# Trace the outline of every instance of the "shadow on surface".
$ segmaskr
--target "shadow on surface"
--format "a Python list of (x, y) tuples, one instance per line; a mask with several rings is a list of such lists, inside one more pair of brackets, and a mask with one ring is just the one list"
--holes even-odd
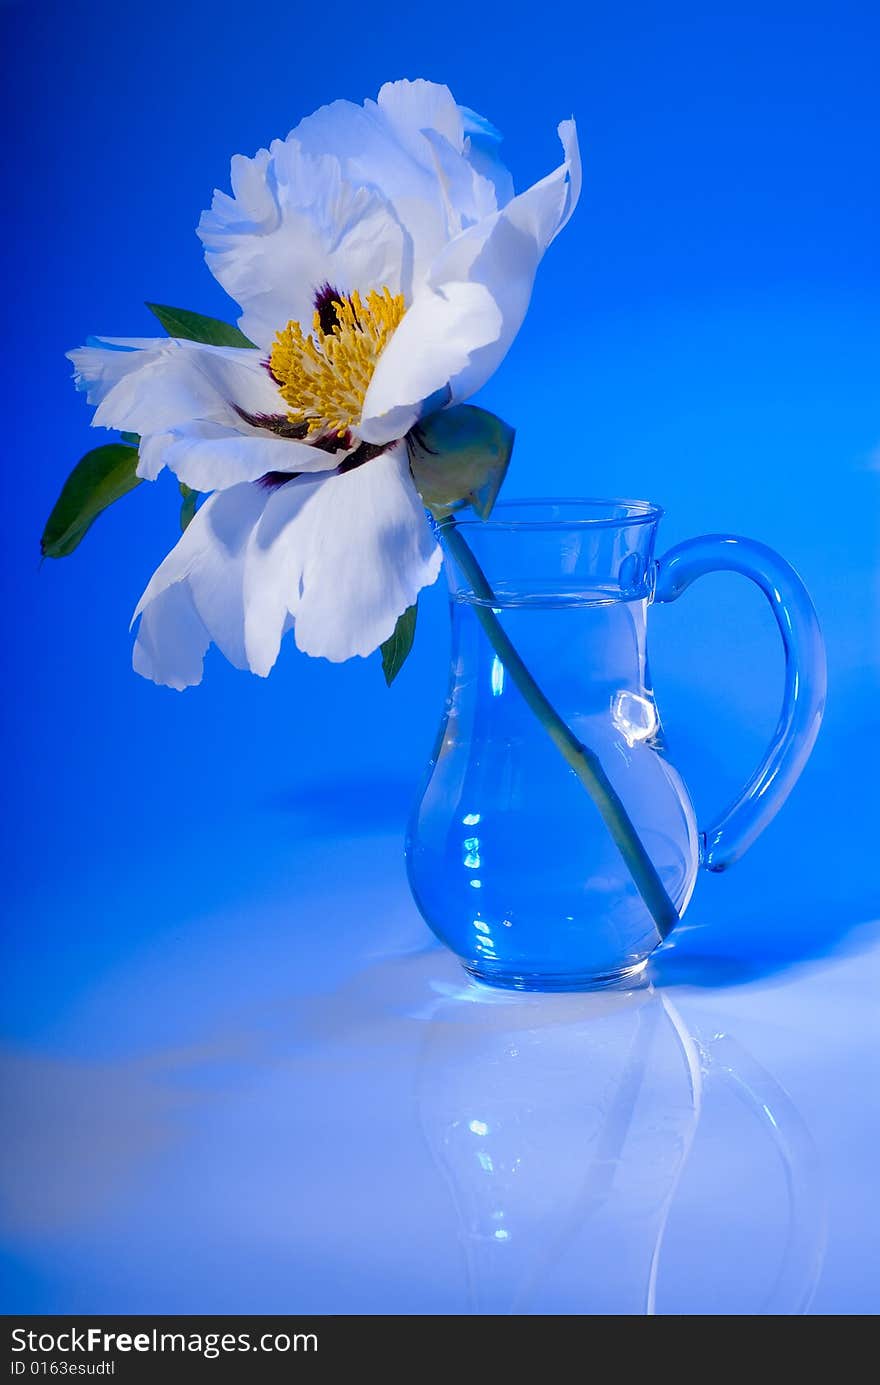
[(769, 938), (764, 953), (753, 952), (754, 936), (748, 933), (744, 938), (726, 928), (713, 928), (712, 924), (682, 924), (651, 958), (649, 971), (652, 982), (661, 987), (685, 985), (710, 989), (732, 987), (775, 978), (783, 980), (791, 973), (824, 959), (856, 956), (874, 946), (880, 938), (880, 919), (853, 926), (835, 936), (807, 932), (803, 938), (791, 937)]

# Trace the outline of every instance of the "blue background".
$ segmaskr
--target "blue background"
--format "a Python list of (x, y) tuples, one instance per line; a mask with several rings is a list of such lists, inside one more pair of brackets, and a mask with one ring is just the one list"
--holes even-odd
[[(635, 4), (356, 4), (96, 3), (2, 4), (5, 239), (4, 263), (5, 607), (3, 874), (8, 911), (2, 987), (4, 1027), (17, 1042), (84, 1044), (67, 1025), (83, 986), (98, 987), (126, 955), (158, 956), (188, 918), (234, 908), (240, 920), (268, 886), (298, 892), (287, 866), (289, 844), (314, 831), (338, 833), (342, 873), (348, 835), (366, 825), (400, 831), (432, 741), (445, 690), (447, 643), (444, 591), (427, 593), (414, 656), (389, 692), (376, 657), (339, 667), (301, 657), (289, 642), (270, 681), (235, 672), (212, 652), (204, 685), (183, 695), (154, 687), (131, 673), (128, 618), (149, 575), (176, 538), (178, 501), (172, 478), (142, 488), (99, 522), (72, 559), (38, 565), (38, 535), (64, 478), (79, 454), (99, 442), (63, 354), (91, 334), (152, 334), (145, 298), (230, 317), (232, 308), (205, 268), (193, 229), (234, 152), (252, 153), (327, 99), (373, 95), (383, 80), (406, 75), (439, 80), (504, 130), (506, 157), (520, 188), (557, 164), (556, 121), (575, 113), (585, 161), (584, 197), (573, 221), (541, 266), (530, 317), (483, 401), (519, 428), (507, 493), (645, 496), (665, 506), (661, 548), (701, 531), (739, 531), (775, 546), (797, 566), (814, 596), (828, 641), (831, 697), (815, 756), (785, 811), (731, 875), (701, 880), (667, 978), (730, 982), (848, 945), (876, 915), (879, 354), (877, 8), (871, 3)], [(737, 578), (714, 577), (650, 620), (654, 677), (671, 747), (704, 820), (736, 792), (773, 728), (781, 689), (781, 650), (764, 600)], [(136, 1045), (140, 1017), (115, 1013), (113, 1046)], [(212, 948), (208, 933), (191, 959), (195, 979)], [(210, 985), (236, 989), (214, 964)]]
[[(250, 153), (327, 99), (371, 95), (385, 77), (427, 75), (497, 122), (519, 187), (556, 164), (555, 122), (574, 111), (585, 156), (585, 192), (574, 220), (543, 262), (528, 322), (483, 400), (518, 426), (518, 442), (505, 493), (642, 495), (665, 505), (664, 542), (715, 529), (745, 533), (776, 546), (798, 567), (815, 598), (830, 649), (828, 718), (812, 762), (785, 812), (731, 876), (703, 880), (687, 920), (701, 927), (700, 951), (754, 960), (827, 948), (878, 910), (871, 820), (875, 819), (880, 328), (875, 7), (869, 4), (639, 5), (557, 5), (546, 23), (530, 5), (447, 5), (419, 16), (411, 6), (151, 4), (149, 9), (100, 3), (3, 5), (6, 224), (5, 449), (4, 881), (12, 901), (6, 1015), (15, 1025), (51, 1025), (69, 962), (96, 968), (197, 901), (248, 894), (261, 872), (261, 839), (298, 832), (303, 816), (347, 829), (367, 815), (401, 825), (433, 736), (445, 686), (445, 600), (439, 586), (427, 596), (415, 655), (390, 693), (375, 658), (337, 668), (287, 649), (269, 682), (234, 672), (212, 652), (202, 688), (181, 695), (151, 686), (130, 672), (128, 617), (150, 573), (177, 535), (174, 480), (143, 487), (101, 520), (72, 559), (38, 565), (37, 536), (70, 465), (98, 440), (62, 353), (92, 333), (151, 334), (147, 297), (228, 316), (230, 305), (203, 265), (193, 227), (236, 150)], [(704, 819), (737, 789), (773, 726), (781, 683), (780, 650), (764, 601), (736, 578), (715, 577), (651, 620), (655, 681), (671, 744)]]

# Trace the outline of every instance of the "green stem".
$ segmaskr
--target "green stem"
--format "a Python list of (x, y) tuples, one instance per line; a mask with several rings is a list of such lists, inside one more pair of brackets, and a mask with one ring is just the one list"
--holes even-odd
[(556, 747), (591, 796), (628, 868), (662, 938), (679, 922), (679, 915), (642, 843), (624, 806), (595, 753), (581, 743), (544, 694), (522, 661), (493, 608), (497, 599), (473, 552), (453, 520), (449, 519), (442, 526), (444, 542), (478, 600), (472, 609), (510, 677)]

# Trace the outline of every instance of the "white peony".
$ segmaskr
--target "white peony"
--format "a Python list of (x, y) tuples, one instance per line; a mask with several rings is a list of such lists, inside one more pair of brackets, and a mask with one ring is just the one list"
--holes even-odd
[(556, 170), (517, 197), (497, 155), (498, 135), (487, 122), (457, 105), (447, 88), (421, 80), (390, 83), (362, 107), (342, 100), (322, 108), (253, 159), (236, 156), (231, 165), (232, 196), (218, 191), (198, 227), (210, 270), (241, 307), (240, 328), (258, 349), (215, 347), (177, 339), (104, 339), (70, 353), (78, 383), (95, 406), (94, 424), (140, 434), (138, 473), (153, 480), (165, 466), (189, 487), (211, 494), (149, 584), (135, 613), (140, 619), (133, 664), (146, 677), (179, 689), (200, 682), (205, 651), (213, 641), (233, 664), (266, 676), (276, 660), (282, 636), (292, 626), (299, 649), (336, 661), (370, 653), (391, 636), (398, 617), (439, 574), (440, 553), (410, 473), (405, 436), (428, 412), (467, 399), (484, 384), (504, 357), (526, 314), (538, 263), (578, 202), (580, 169), (574, 122), (559, 125), (565, 158)]

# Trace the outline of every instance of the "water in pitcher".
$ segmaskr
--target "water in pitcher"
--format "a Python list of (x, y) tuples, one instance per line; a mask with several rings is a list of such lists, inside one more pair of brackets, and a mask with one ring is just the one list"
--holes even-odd
[[(408, 847), (410, 880), (419, 907), (432, 928), (476, 976), (510, 985), (570, 986), (573, 975), (614, 979), (641, 965), (659, 941), (656, 926), (591, 797), (524, 699), (480, 624), (473, 595), (454, 592), (452, 673), (445, 714), (425, 791), (411, 822)], [(524, 595), (497, 585), (495, 613), (530, 674), (578, 739), (596, 754), (628, 812), (675, 906), (682, 912), (691, 894), (698, 864), (698, 837), (693, 811), (679, 775), (664, 757), (661, 727), (648, 671), (645, 644), (647, 598), (621, 600), (620, 589), (543, 593), (532, 584)]]

